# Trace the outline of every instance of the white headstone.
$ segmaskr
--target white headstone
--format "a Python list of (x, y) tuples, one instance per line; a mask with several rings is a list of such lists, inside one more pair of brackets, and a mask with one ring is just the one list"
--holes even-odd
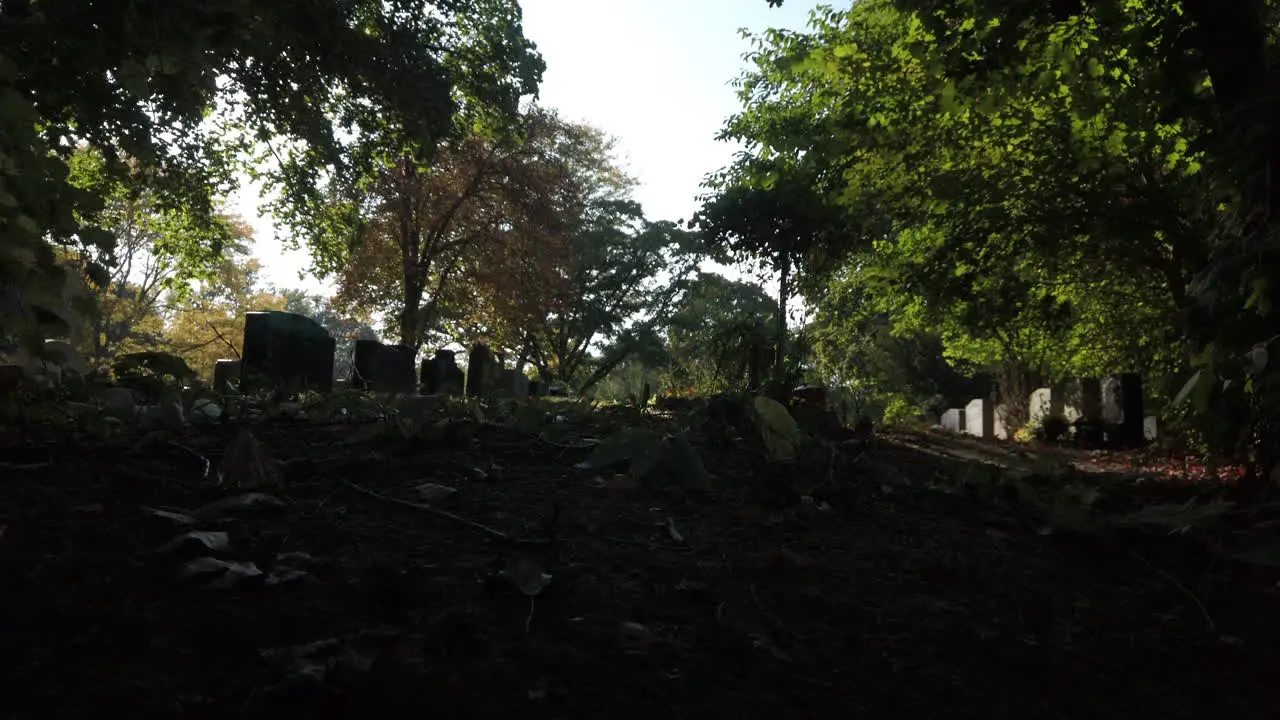
[(1005, 419), (1009, 409), (1006, 405), (1000, 404), (995, 407), (994, 412), (994, 437), (1001, 439), (1009, 439), (1008, 426)]
[(1112, 376), (1107, 378), (1101, 382), (1101, 411), (1103, 422), (1117, 424), (1121, 422), (1123, 417), (1121, 398), (1121, 378)]
[(956, 408), (946, 410), (942, 415), (940, 424), (943, 428), (949, 431), (956, 432), (964, 432), (964, 411)]
[(1147, 440), (1155, 440), (1158, 436), (1158, 418), (1155, 416), (1148, 416), (1144, 418), (1144, 424), (1143, 428), (1144, 432), (1144, 438)]
[(1042, 424), (1045, 417), (1049, 416), (1052, 412), (1052, 392), (1051, 388), (1039, 388), (1031, 394), (1029, 406), (1029, 422), (1034, 425)]
[(983, 399), (975, 399), (967, 404), (964, 415), (966, 420), (965, 425), (964, 432), (977, 437), (984, 437), (985, 403)]

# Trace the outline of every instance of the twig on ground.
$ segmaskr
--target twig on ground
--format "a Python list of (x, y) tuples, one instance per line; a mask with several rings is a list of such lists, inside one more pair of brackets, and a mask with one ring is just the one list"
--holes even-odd
[(500, 531), (447, 511), (425, 504), (412, 502), (391, 497), (363, 487), (349, 481), (339, 479), (340, 483), (358, 492), (382, 501), (422, 511), (466, 525), (491, 537), (506, 542), (520, 544), (547, 544), (547, 539), (518, 539)]
[(1137, 552), (1131, 551), (1132, 555), (1145, 565), (1148, 569), (1174, 586), (1196, 606), (1204, 618), (1208, 632), (1215, 632), (1216, 625), (1204, 604), (1196, 595), (1176, 578), (1167, 572), (1157, 567)]
[(0, 462), (0, 467), (16, 470), (32, 470), (39, 469), (51, 466), (53, 463), (45, 461), (46, 462), (22, 463), (18, 463)]
[(165, 442), (171, 446), (181, 450), (187, 453), (202, 462), (204, 470), (203, 469), (202, 479), (209, 479), (211, 475), (211, 462), (208, 457), (185, 445), (175, 441), (170, 440)]

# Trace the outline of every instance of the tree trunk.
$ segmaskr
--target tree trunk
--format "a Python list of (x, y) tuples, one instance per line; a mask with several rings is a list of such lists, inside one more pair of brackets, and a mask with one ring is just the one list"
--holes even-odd
[(787, 303), (791, 288), (791, 261), (789, 253), (784, 251), (779, 255), (779, 273), (780, 277), (776, 324), (776, 343), (774, 363), (775, 367), (775, 374), (783, 372), (785, 367), (785, 345), (787, 329), (787, 319), (786, 315)]
[(416, 348), (420, 344), (423, 329), (421, 325), (422, 315), (420, 304), (423, 290), (422, 285), (413, 278), (407, 278), (404, 287), (403, 308), (399, 316), (400, 334), (399, 343), (403, 346)]

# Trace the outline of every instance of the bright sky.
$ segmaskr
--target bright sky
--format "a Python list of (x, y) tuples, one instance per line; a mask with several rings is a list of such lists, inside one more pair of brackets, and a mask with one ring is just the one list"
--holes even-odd
[[(703, 176), (729, 163), (735, 147), (714, 140), (725, 119), (740, 108), (730, 83), (745, 67), (741, 57), (750, 45), (738, 35), (738, 28), (760, 31), (770, 27), (802, 29), (817, 0), (787, 0), (783, 8), (770, 8), (765, 0), (523, 0), (526, 36), (536, 43), (547, 64), (539, 100), (542, 105), (558, 109), (567, 120), (588, 122), (618, 139), (622, 159), (641, 183), (636, 195), (650, 219), (685, 220), (694, 212)], [(328, 292), (328, 284), (298, 277), (308, 264), (304, 251), (287, 251), (274, 239), (269, 219), (259, 218), (253, 223), (257, 234), (255, 253), (264, 264), (264, 281), (281, 286)], [(245, 218), (256, 217), (257, 191), (248, 187), (234, 203)]]

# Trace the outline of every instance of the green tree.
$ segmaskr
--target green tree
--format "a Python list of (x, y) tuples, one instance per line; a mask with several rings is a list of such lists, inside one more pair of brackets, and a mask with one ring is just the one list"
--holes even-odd
[[(230, 189), (236, 160), (256, 149), (271, 158), (258, 168), (269, 187), (281, 191), (277, 208), (287, 219), (312, 218), (311, 227), (335, 225), (331, 204), (316, 201), (336, 188), (358, 186), (387, 147), (427, 157), (438, 141), (473, 123), (497, 126), (514, 113), (520, 98), (534, 92), (544, 65), (522, 33), (519, 6), (512, 0), (410, 1), (386, 3), (377, 0), (204, 4), (183, 0), (80, 3), (16, 0), (0, 5), (0, 151), (7, 160), (0, 169), (0, 289), (21, 312), (7, 313), (3, 335), (33, 341), (68, 324), (61, 290), (66, 274), (47, 243), (112, 248), (111, 233), (79, 223), (102, 208), (97, 193), (69, 185), (66, 161), (81, 140), (101, 149), (112, 174), (127, 175), (125, 157), (134, 159), (155, 178), (158, 206), (183, 210), (211, 225), (217, 221), (217, 198)], [(179, 261), (206, 256), (208, 249), (194, 239), (176, 248)], [(88, 267), (95, 285), (107, 284), (100, 264)]]
[(703, 272), (693, 279), (674, 309), (667, 331), (668, 370), (666, 377), (668, 385), (684, 388), (691, 387), (702, 394), (749, 389), (754, 369), (756, 382), (761, 382), (775, 339), (767, 329), (774, 326), (777, 303), (757, 285), (730, 280), (718, 274)]

